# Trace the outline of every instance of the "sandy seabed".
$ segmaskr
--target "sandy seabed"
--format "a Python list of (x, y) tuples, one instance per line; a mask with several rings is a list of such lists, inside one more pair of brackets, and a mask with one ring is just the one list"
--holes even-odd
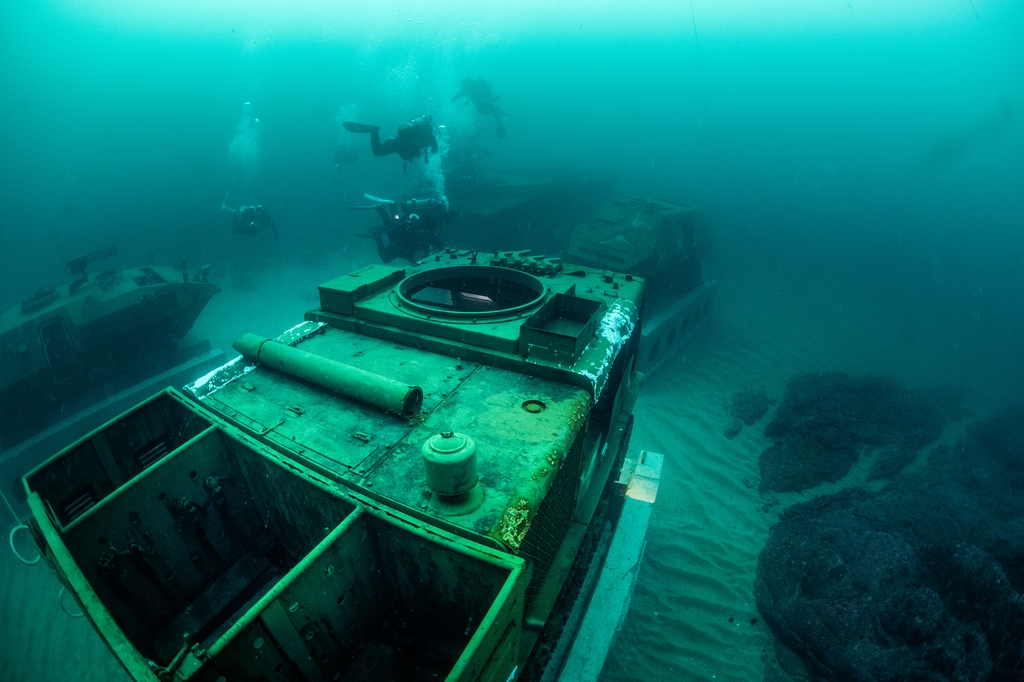
[[(915, 387), (947, 383), (949, 378), (933, 373), (934, 361), (916, 350), (913, 339), (903, 336), (898, 319), (847, 292), (779, 287), (769, 279), (746, 275), (721, 279), (713, 314), (680, 353), (647, 379), (638, 404), (631, 451), (650, 450), (666, 454), (665, 470), (631, 609), (602, 676), (608, 681), (715, 680), (758, 682), (772, 657), (772, 638), (754, 604), (753, 589), (757, 558), (779, 513), (793, 503), (864, 480), (867, 467), (858, 465), (844, 480), (797, 494), (759, 495), (759, 454), (770, 444), (762, 434), (775, 409), (730, 441), (723, 436), (730, 399), (741, 388), (763, 389), (778, 401), (790, 376), (801, 372), (887, 373)], [(44, 565), (24, 566), (7, 550), (0, 551), (0, 676), (3, 682), (128, 679), (86, 619), (68, 617), (59, 603), (60, 584)], [(226, 348), (245, 331), (271, 337), (301, 321), (303, 312), (316, 305), (316, 285), (355, 268), (358, 262), (336, 258), (315, 266), (271, 265), (252, 275), (249, 291), (232, 290), (229, 278), (198, 321), (192, 336), (210, 339), (215, 347)], [(955, 442), (964, 424), (952, 423), (939, 442)], [(77, 612), (73, 599), (64, 594), (66, 611)], [(921, 462), (934, 443), (917, 458)]]

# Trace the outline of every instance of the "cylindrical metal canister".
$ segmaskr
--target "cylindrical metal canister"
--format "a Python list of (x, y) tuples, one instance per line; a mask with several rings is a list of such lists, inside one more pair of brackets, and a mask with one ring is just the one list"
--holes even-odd
[(475, 442), (467, 435), (450, 431), (431, 436), (422, 446), (428, 488), (442, 497), (455, 497), (467, 494), (474, 488), (478, 479)]
[(388, 412), (399, 414), (415, 414), (421, 409), (423, 398), (422, 389), (321, 356), (251, 334), (246, 334), (233, 344), (233, 348), (250, 360), (258, 361), (264, 366), (284, 374)]

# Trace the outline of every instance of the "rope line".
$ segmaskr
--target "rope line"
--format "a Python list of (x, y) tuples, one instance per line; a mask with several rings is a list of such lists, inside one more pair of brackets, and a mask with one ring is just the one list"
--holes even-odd
[(29, 527), (20, 523), (11, 529), (9, 536), (9, 545), (12, 552), (22, 563), (29, 566), (37, 564), (41, 560), (42, 556), (41, 554), (37, 554), (34, 559), (30, 560), (26, 559), (16, 548), (14, 542), (14, 538), (17, 531), (23, 529), (29, 532)]

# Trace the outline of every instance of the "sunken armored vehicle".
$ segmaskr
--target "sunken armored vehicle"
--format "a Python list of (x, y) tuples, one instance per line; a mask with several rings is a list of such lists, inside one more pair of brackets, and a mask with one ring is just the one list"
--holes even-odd
[(563, 254), (566, 262), (631, 274), (646, 279), (648, 287), (645, 321), (639, 367), (644, 372), (651, 372), (676, 350), (706, 317), (711, 305), (716, 282), (704, 278), (703, 262), (710, 248), (710, 237), (703, 211), (698, 208), (659, 199), (608, 200), (591, 217), (573, 228), (568, 249)]
[(106, 271), (90, 276), (85, 267), (91, 262), (117, 253), (112, 247), (68, 262), (68, 271), (76, 278), (67, 285), (43, 288), (16, 307), (0, 312), (0, 450), (35, 432), (77, 408), (163, 370), (179, 361), (186, 350), (178, 347), (176, 339), (185, 335), (218, 288), (209, 282), (205, 271), (194, 272), (157, 266)]
[[(592, 574), (591, 563), (628, 499), (624, 461), (642, 377), (635, 369), (645, 291), (640, 278), (564, 264), (553, 258), (449, 250), (405, 269), (372, 265), (319, 286), (320, 306), (275, 340), (246, 334), (234, 346), (242, 355), (180, 391), (168, 389), (68, 447), (24, 478), (37, 544), (117, 658), (135, 680), (395, 680), (503, 681), (536, 679), (563, 647), (559, 637), (580, 608), (572, 603)], [(649, 479), (638, 496), (654, 501)]]
[(609, 176), (587, 175), (569, 171), (552, 170), (547, 173), (480, 173), (456, 169), (447, 173), (447, 197), (450, 202), (451, 217), (442, 235), (446, 242), (460, 247), (490, 252), (519, 248), (526, 243), (536, 253), (556, 253), (564, 249), (574, 225), (590, 213), (612, 192), (613, 182)]

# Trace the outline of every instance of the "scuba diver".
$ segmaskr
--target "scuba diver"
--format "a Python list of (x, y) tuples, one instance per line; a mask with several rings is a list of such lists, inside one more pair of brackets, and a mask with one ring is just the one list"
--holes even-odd
[(385, 156), (396, 152), (406, 162), (415, 160), (422, 151), (426, 163), (428, 151), (437, 153), (439, 148), (437, 140), (434, 134), (434, 124), (431, 116), (425, 115), (416, 118), (405, 124), (399, 126), (395, 137), (387, 139), (382, 144), (379, 133), (380, 126), (370, 125), (346, 121), (342, 123), (343, 127), (351, 133), (370, 133), (371, 150), (375, 156)]
[(436, 199), (419, 199), (397, 202), (365, 194), (364, 197), (376, 203), (369, 205), (348, 207), (352, 210), (376, 210), (381, 219), (383, 226), (361, 236), (375, 239), (379, 257), (383, 263), (388, 263), (399, 257), (413, 263), (425, 258), (435, 249), (441, 249), (443, 245), (438, 232), (440, 224), (448, 217), (448, 210), (444, 203)]
[(502, 115), (506, 115), (496, 103), (500, 100), (500, 96), (492, 94), (492, 86), (481, 78), (465, 77), (457, 94), (452, 97), (450, 101), (453, 102), (464, 97), (469, 99), (481, 115), (494, 115), (496, 127), (496, 133), (499, 138), (503, 138), (507, 135), (501, 117)]
[(236, 209), (226, 206), (226, 195), (220, 210), (232, 212), (233, 216), (232, 232), (236, 234), (247, 234), (256, 235), (267, 229), (273, 230), (274, 238), (278, 239), (278, 233), (275, 221), (269, 215), (265, 208), (261, 205), (240, 206)]

